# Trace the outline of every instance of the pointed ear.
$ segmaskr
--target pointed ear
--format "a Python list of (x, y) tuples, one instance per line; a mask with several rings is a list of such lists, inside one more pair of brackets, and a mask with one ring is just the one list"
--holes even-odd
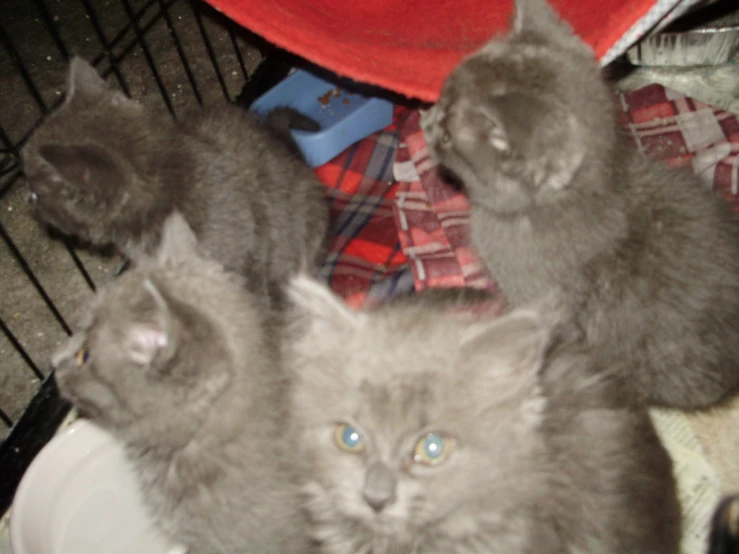
[(65, 104), (70, 102), (73, 98), (78, 97), (88, 100), (104, 100), (114, 107), (130, 109), (138, 111), (143, 110), (143, 106), (128, 97), (124, 93), (109, 85), (105, 81), (90, 64), (81, 58), (74, 56), (70, 62), (65, 99)]
[(165, 221), (163, 226), (161, 242), (157, 254), (157, 262), (162, 263), (170, 261), (181, 261), (191, 259), (199, 256), (198, 247), (198, 240), (194, 232), (183, 216), (179, 211), (174, 211)]
[(298, 395), (308, 395), (324, 404), (327, 398), (340, 398), (357, 385), (355, 365), (348, 363), (353, 353), (347, 347), (356, 335), (367, 314), (350, 309), (341, 298), (335, 295), (323, 284), (304, 274), (299, 274), (288, 283), (287, 290), (290, 306), (287, 312), (287, 326), (282, 343), (285, 366), (294, 376)]
[(478, 384), (483, 390), (489, 388), (495, 399), (510, 396), (523, 389), (527, 390), (535, 384), (537, 375), (541, 368), (550, 344), (551, 334), (537, 312), (529, 309), (518, 309), (498, 319), (471, 324), (463, 335), (461, 349), (461, 357), (472, 367), (485, 367), (487, 379)]
[(93, 67), (93, 66), (78, 56), (74, 56), (70, 62), (67, 82), (66, 101), (70, 100), (76, 95), (88, 97), (95, 97), (100, 96), (109, 90), (106, 83)]
[(38, 151), (41, 156), (63, 179), (84, 189), (103, 190), (118, 190), (125, 185), (127, 179), (125, 171), (115, 159), (105, 150), (97, 146), (87, 144), (83, 145), (64, 145), (53, 144), (40, 146)]
[(288, 286), (288, 295), (293, 305), (293, 314), (295, 323), (299, 324), (302, 333), (322, 335), (341, 334), (347, 330), (356, 329), (367, 315), (350, 309), (342, 299), (334, 294), (324, 285), (305, 274), (300, 274), (292, 279)]
[(530, 32), (547, 41), (554, 42), (591, 53), (590, 48), (575, 34), (573, 29), (555, 10), (546, 0), (515, 0), (513, 19), (513, 34)]
[(135, 297), (131, 300), (130, 307), (132, 314), (132, 320), (125, 331), (123, 348), (126, 354), (133, 363), (148, 368), (156, 362), (163, 363), (170, 359), (176, 349), (176, 341), (174, 319), (166, 300), (151, 280), (147, 278), (138, 290)]

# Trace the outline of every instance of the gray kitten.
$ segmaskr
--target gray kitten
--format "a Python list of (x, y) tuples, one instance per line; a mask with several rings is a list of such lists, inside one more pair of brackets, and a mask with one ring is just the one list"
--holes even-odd
[(137, 472), (144, 498), (163, 530), (195, 553), (304, 554), (312, 549), (304, 518), (299, 511), (292, 446), (286, 439), (284, 420), (288, 382), (278, 360), (276, 344), (270, 337), (254, 301), (237, 275), (224, 272), (219, 264), (197, 256), (193, 232), (177, 213), (166, 221), (158, 260), (143, 260), (97, 295), (86, 325), (54, 354), (52, 361), (61, 394), (79, 407), (82, 413), (120, 439)]
[(322, 255), (327, 232), (329, 215), (322, 185), (295, 153), (295, 145), (284, 140), (290, 133), (285, 127), (295, 120), (295, 114), (280, 108), (262, 124), (242, 108), (227, 104), (199, 109), (174, 122), (168, 114), (154, 113), (107, 85), (91, 66), (78, 57), (71, 61), (65, 102), (34, 134), (22, 154), (31, 203), (38, 218), (63, 232), (98, 246), (112, 243), (130, 259), (153, 251), (158, 243), (164, 219), (177, 208), (197, 234), (206, 251), (227, 268), (248, 277), (251, 290), (258, 292), (273, 291), (301, 266), (311, 269)]
[(597, 368), (585, 352), (572, 345), (548, 354), (552, 332), (535, 310), (521, 309), (495, 320), (451, 309), (467, 304), (470, 297), (431, 296), (430, 302), (401, 300), (371, 312), (353, 312), (321, 284), (300, 276), (287, 288), (294, 305), (285, 349), (287, 366), (295, 373), (292, 401), (293, 425), (304, 475), (304, 491), (317, 538), (324, 554), (508, 554), (623, 553), (677, 554), (680, 535), (680, 516), (670, 458), (662, 446), (643, 407), (630, 401), (616, 380)]
[(439, 101), (421, 121), (432, 156), (464, 183), (471, 202), (471, 238), (476, 251), (513, 305), (523, 305), (555, 287), (563, 287), (581, 326), (609, 368), (621, 362), (636, 395), (652, 403), (681, 408), (702, 408), (722, 400), (739, 385), (739, 227), (727, 204), (686, 171), (667, 169), (647, 160), (633, 149), (616, 121), (612, 95), (591, 52), (542, 0), (518, 0), (513, 31), (508, 37), (495, 39), (460, 64), (446, 81)]

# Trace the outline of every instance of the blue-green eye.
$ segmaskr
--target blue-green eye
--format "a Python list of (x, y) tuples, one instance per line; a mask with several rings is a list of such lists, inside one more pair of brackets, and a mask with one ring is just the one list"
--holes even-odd
[(435, 465), (440, 463), (446, 459), (452, 451), (453, 441), (440, 434), (434, 433), (429, 433), (420, 439), (416, 444), (413, 456), (413, 462), (428, 465)]
[(360, 432), (350, 425), (345, 423), (340, 423), (336, 428), (334, 434), (334, 439), (337, 445), (341, 450), (352, 453), (360, 453), (364, 448), (364, 440)]

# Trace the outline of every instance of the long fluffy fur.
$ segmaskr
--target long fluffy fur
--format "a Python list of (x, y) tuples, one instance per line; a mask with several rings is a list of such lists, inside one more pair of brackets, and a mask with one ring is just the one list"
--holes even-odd
[[(402, 300), (370, 313), (353, 312), (319, 284), (299, 277), (289, 290), (294, 306), (290, 316), (289, 339), (285, 344), (286, 362), (297, 380), (292, 395), (292, 426), (302, 465), (303, 490), (321, 552), (328, 554), (439, 554), (507, 554), (587, 552), (611, 553), (636, 552), (676, 554), (680, 536), (680, 514), (670, 462), (643, 407), (634, 403), (608, 368), (600, 368), (576, 342), (552, 348), (553, 330), (537, 310), (519, 309), (496, 320), (457, 307), (469, 306), (475, 294), (424, 295), (413, 301)], [(431, 431), (444, 435), (454, 444), (448, 459), (435, 467), (412, 462), (415, 442)], [(379, 511), (364, 500), (372, 471), (380, 465), (395, 484), (392, 496)], [(342, 452), (333, 437), (338, 423), (348, 422), (366, 438), (363, 452)]]

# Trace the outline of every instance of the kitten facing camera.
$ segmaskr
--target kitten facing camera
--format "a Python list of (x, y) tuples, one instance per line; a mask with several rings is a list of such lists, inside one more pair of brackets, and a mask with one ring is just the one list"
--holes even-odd
[(136, 473), (145, 502), (162, 530), (195, 554), (305, 554), (313, 551), (299, 503), (293, 449), (283, 429), (289, 383), (279, 362), (276, 345), (254, 297), (244, 289), (242, 279), (196, 253), (196, 238), (182, 217), (175, 213), (166, 221), (157, 258), (143, 260), (96, 295), (84, 326), (54, 353), (52, 361), (61, 395), (75, 404), (84, 416), (108, 431), (122, 443)]
[(506, 37), (496, 38), (461, 63), (448, 77), (437, 104), (421, 118), (431, 156), (463, 184), (471, 203), (471, 241), (477, 253), (513, 306), (522, 305), (553, 291), (560, 291), (572, 308), (573, 316), (606, 366), (621, 369), (635, 396), (652, 404), (688, 409), (704, 408), (727, 399), (739, 386), (739, 224), (726, 203), (685, 170), (668, 169), (648, 160), (633, 148), (615, 117), (614, 98), (591, 51), (543, 0), (517, 0), (512, 32)]
[(283, 282), (300, 268), (312, 270), (323, 257), (330, 215), (321, 183), (298, 155), (287, 126), (311, 127), (317, 123), (283, 107), (267, 117), (263, 125), (253, 115), (236, 106), (226, 104), (196, 109), (175, 122), (167, 113), (155, 113), (108, 86), (87, 62), (72, 58), (64, 104), (40, 126), (21, 153), (34, 215), (46, 224), (98, 247), (112, 244), (122, 253), (135, 261), (141, 256), (152, 253), (159, 243), (163, 222), (175, 209), (181, 212), (200, 240), (205, 250), (226, 267), (245, 276), (251, 291), (279, 297)]
[(306, 277), (297, 277), (288, 288), (292, 304), (284, 349), (286, 366), (293, 374), (291, 425), (302, 471), (303, 491), (315, 538), (323, 554), (563, 554), (571, 552), (677, 554), (680, 536), (680, 514), (670, 460), (656, 434), (645, 408), (624, 392), (619, 381), (596, 367), (591, 357), (574, 343), (551, 350), (557, 327), (536, 311), (521, 308), (497, 319), (482, 317), (474, 310), (458, 309), (476, 301), (468, 294), (429, 295), (392, 302), (372, 312), (354, 312), (324, 286)]

